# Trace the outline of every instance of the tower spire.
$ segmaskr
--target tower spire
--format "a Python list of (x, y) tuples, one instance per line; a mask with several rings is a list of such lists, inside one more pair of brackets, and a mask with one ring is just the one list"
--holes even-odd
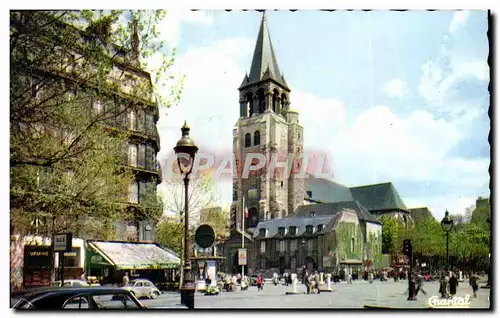
[(248, 81), (243, 82), (247, 84), (241, 86), (241, 87), (262, 81), (265, 75), (266, 79), (271, 79), (280, 84), (285, 88), (289, 88), (284, 81), (279, 68), (272, 44), (267, 24), (267, 19), (266, 10), (263, 10), (260, 27), (254, 51), (250, 72), (248, 77)]

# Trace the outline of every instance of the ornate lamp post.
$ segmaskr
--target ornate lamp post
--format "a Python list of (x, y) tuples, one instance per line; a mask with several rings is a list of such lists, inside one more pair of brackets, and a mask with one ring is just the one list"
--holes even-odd
[(446, 252), (447, 266), (446, 270), (449, 271), (450, 267), (449, 256), (449, 234), (453, 227), (453, 220), (450, 215), (449, 217), (449, 213), (446, 209), (445, 215), (441, 222), (441, 225), (446, 234)]
[(198, 148), (189, 136), (190, 129), (185, 122), (183, 127), (181, 128), (182, 136), (174, 148), (177, 157), (180, 173), (184, 175), (185, 196), (184, 221), (184, 255), (183, 278), (183, 285), (181, 288), (181, 303), (190, 309), (194, 309), (194, 302), (195, 286), (191, 271), (191, 245), (189, 231), (188, 191), (189, 183), (189, 176), (192, 171), (195, 156), (198, 150)]

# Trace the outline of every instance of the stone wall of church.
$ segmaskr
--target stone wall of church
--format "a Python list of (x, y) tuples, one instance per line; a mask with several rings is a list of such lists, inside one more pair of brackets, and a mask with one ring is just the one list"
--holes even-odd
[(289, 153), (293, 153), (295, 158), (295, 162), (293, 166), (292, 173), (290, 174), (288, 192), (288, 214), (292, 215), (297, 207), (302, 204), (305, 193), (304, 179), (296, 177), (302, 169), (302, 164), (303, 160), (301, 158), (304, 152), (303, 143), (303, 128), (298, 123), (298, 114), (294, 112), (289, 111), (287, 115), (289, 123), (288, 128), (288, 149)]

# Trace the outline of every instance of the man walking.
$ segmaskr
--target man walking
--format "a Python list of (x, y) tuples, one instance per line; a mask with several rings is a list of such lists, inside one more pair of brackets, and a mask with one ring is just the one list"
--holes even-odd
[(458, 280), (455, 273), (452, 273), (450, 278), (449, 281), (449, 288), (450, 294), (452, 298), (455, 297), (457, 291), (458, 281)]
[(320, 276), (317, 271), (315, 271), (314, 278), (314, 285), (317, 291), (317, 294), (320, 294), (319, 284), (320, 280)]
[(477, 295), (478, 285), (478, 276), (474, 273), (472, 273), (469, 277), (469, 285), (472, 287), (473, 291), (473, 295), (476, 299)]

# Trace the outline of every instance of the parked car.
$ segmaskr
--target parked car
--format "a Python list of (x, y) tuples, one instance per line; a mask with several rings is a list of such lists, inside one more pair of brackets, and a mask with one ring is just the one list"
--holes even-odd
[[(64, 280), (64, 287), (86, 287), (90, 285), (86, 282), (81, 280), (73, 280), (69, 279), (71, 280)], [(59, 281), (56, 281), (52, 283), (53, 288), (54, 287), (62, 287), (61, 284), (63, 282)]]
[(137, 298), (141, 298), (145, 297), (153, 299), (156, 299), (161, 293), (159, 289), (150, 281), (146, 279), (137, 279), (130, 281), (128, 285), (123, 287), (133, 293)]
[(13, 308), (20, 310), (34, 310), (41, 309), (45, 310), (64, 309), (78, 310), (95, 309), (122, 309), (141, 310), (146, 308), (131, 292), (125, 289), (116, 287), (52, 287), (29, 291), (23, 295)]

